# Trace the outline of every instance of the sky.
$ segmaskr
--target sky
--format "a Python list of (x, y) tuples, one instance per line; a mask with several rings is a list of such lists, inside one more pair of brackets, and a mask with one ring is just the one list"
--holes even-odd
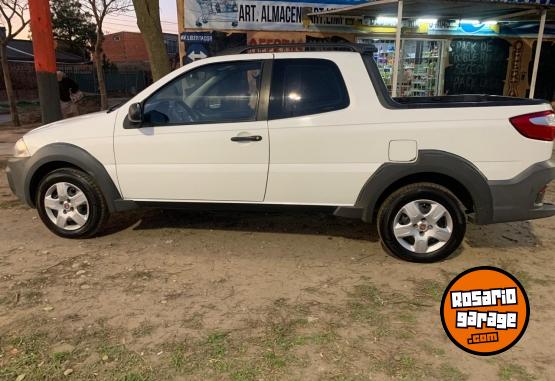
[[(136, 18), (134, 12), (130, 11), (125, 14), (116, 16), (108, 16), (104, 23), (104, 32), (107, 34), (122, 31), (134, 31), (138, 32), (139, 30), (136, 24)], [(160, 11), (163, 31), (169, 33), (177, 33), (178, 29), (177, 24), (177, 19), (176, 0), (160, 0)], [(17, 38), (24, 39), (29, 38), (29, 30), (24, 30)]]
[[(136, 25), (136, 19), (133, 10), (123, 15), (115, 16), (109, 16), (105, 22), (105, 33), (111, 33), (121, 31), (140, 31)], [(177, 33), (177, 19), (176, 0), (160, 0), (160, 9), (163, 31), (169, 33)]]

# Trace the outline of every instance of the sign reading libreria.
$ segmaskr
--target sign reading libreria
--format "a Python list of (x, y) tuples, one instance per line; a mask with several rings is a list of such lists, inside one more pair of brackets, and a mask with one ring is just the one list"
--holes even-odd
[[(363, 0), (291, 0), (287, 1), (273, 0), (185, 0), (185, 28), (190, 29), (203, 29), (220, 30), (224, 29), (251, 30), (275, 30), (300, 31), (308, 29), (303, 23), (303, 18), (307, 13), (324, 11), (367, 2)], [(352, 28), (353, 19), (334, 16), (312, 17), (311, 27), (333, 27), (333, 29)]]

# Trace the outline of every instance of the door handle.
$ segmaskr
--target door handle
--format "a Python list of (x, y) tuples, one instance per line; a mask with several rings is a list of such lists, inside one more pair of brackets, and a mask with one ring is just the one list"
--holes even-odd
[(256, 135), (252, 135), (254, 136), (236, 136), (231, 138), (231, 141), (236, 142), (257, 142), (262, 141), (262, 136)]

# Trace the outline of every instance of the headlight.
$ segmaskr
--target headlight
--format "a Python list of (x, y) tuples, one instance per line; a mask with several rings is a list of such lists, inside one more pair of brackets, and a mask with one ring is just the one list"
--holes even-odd
[(28, 157), (31, 155), (30, 154), (26, 145), (23, 139), (19, 139), (16, 143), (14, 147), (14, 157)]

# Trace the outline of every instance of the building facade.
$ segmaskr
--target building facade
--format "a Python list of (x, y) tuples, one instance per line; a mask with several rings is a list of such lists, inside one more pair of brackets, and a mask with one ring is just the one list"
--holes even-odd
[[(493, 20), (482, 23), (472, 20), (403, 19), (403, 36), (401, 42), (401, 62), (399, 75), (398, 96), (427, 96), (468, 93), (485, 93), (526, 97), (530, 88), (531, 66), (539, 24), (538, 15), (532, 15), (531, 20), (514, 22)], [(373, 43), (378, 49), (375, 58), (386, 85), (391, 86), (397, 19), (392, 17), (312, 16), (307, 14), (368, 2), (359, 0), (292, 0), (284, 1), (246, 0), (184, 0), (185, 6), (181, 36), (181, 40), (185, 45), (185, 63), (217, 53), (225, 48), (241, 45), (276, 44), (294, 42), (340, 42)], [(555, 22), (546, 24), (535, 96), (554, 101)], [(550, 0), (529, 0), (549, 6)]]
[[(142, 34), (137, 32), (129, 32), (124, 31), (106, 35), (103, 44), (103, 50), (107, 60), (117, 66), (124, 65), (147, 65), (149, 61), (148, 52)], [(167, 53), (171, 61), (175, 60), (178, 55), (178, 36), (174, 34), (164, 33), (164, 40)]]

